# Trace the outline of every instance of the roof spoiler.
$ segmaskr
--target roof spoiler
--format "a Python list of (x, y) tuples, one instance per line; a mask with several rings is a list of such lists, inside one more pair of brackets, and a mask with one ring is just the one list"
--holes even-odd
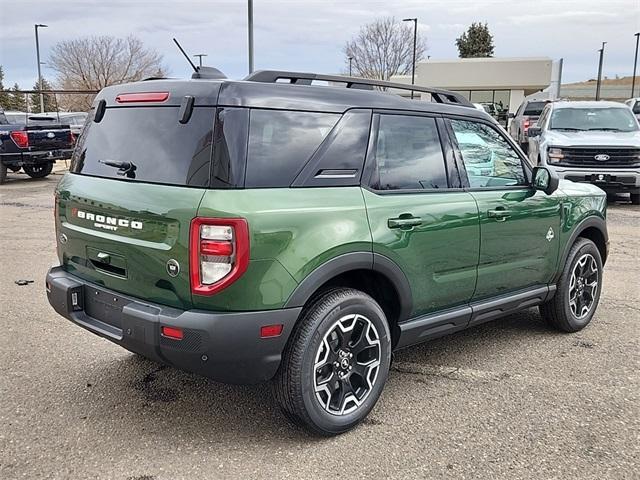
[(375, 87), (391, 88), (400, 90), (427, 93), (431, 95), (432, 101), (439, 103), (469, 107), (474, 108), (473, 104), (459, 93), (435, 88), (404, 84), (380, 80), (355, 77), (309, 73), (266, 70), (261, 70), (253, 73), (244, 78), (245, 81), (272, 83), (281, 82), (299, 85), (311, 85), (314, 80), (342, 84), (347, 88), (371, 90)]

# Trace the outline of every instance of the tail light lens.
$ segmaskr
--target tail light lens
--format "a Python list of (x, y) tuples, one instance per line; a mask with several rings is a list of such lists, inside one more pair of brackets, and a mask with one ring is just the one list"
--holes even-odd
[(19, 148), (28, 148), (29, 144), (28, 133), (25, 131), (19, 130), (10, 132), (10, 137)]
[(200, 295), (210, 295), (220, 291), (235, 281), (246, 271), (249, 260), (249, 234), (247, 220), (240, 218), (209, 218), (197, 217), (191, 221), (190, 240), (190, 273), (192, 293)]
[(525, 134), (528, 130), (530, 126), (530, 121), (527, 117), (523, 122), (523, 130)]
[(71, 132), (69, 132), (69, 141), (71, 145), (74, 145), (76, 141), (76, 136)]

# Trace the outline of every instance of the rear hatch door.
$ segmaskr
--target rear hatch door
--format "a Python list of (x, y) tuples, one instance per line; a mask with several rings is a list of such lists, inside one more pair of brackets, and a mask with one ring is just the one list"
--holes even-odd
[(213, 132), (214, 106), (195, 106), (187, 123), (179, 123), (180, 107), (178, 98), (177, 103), (165, 102), (161, 104), (108, 105), (101, 120), (88, 122), (75, 150), (70, 173), (60, 182), (57, 193), (58, 254), (66, 270), (82, 278), (110, 289), (154, 302), (188, 309), (192, 303), (189, 277), (189, 229), (209, 181), (209, 169)]

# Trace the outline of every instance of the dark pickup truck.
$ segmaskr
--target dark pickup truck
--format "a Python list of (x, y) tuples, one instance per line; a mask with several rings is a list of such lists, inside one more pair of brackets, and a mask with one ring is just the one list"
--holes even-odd
[(14, 123), (10, 122), (4, 112), (0, 109), (0, 184), (5, 182), (8, 169), (16, 173), (22, 168), (26, 174), (33, 178), (41, 178), (50, 174), (56, 160), (70, 158), (75, 141), (69, 125), (62, 125), (54, 118), (25, 113), (24, 119), (20, 119)]

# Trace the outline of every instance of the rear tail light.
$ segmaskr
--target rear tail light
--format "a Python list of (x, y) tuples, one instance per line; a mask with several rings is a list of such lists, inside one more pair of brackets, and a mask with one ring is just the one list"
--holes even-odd
[(210, 295), (220, 291), (235, 281), (246, 271), (249, 260), (249, 236), (247, 220), (240, 218), (207, 218), (197, 217), (191, 221), (190, 240), (190, 273), (192, 293), (202, 295)]
[(71, 132), (69, 132), (69, 142), (73, 145), (75, 144), (76, 140), (76, 136)]
[(10, 132), (10, 137), (19, 148), (28, 148), (29, 144), (28, 133), (25, 131), (19, 130)]
[(523, 122), (523, 130), (525, 134), (528, 130), (530, 126), (530, 121), (527, 117)]
[(168, 100), (169, 96), (169, 92), (140, 92), (138, 93), (125, 93), (117, 95), (115, 99), (117, 103), (130, 103), (153, 102), (160, 103)]

